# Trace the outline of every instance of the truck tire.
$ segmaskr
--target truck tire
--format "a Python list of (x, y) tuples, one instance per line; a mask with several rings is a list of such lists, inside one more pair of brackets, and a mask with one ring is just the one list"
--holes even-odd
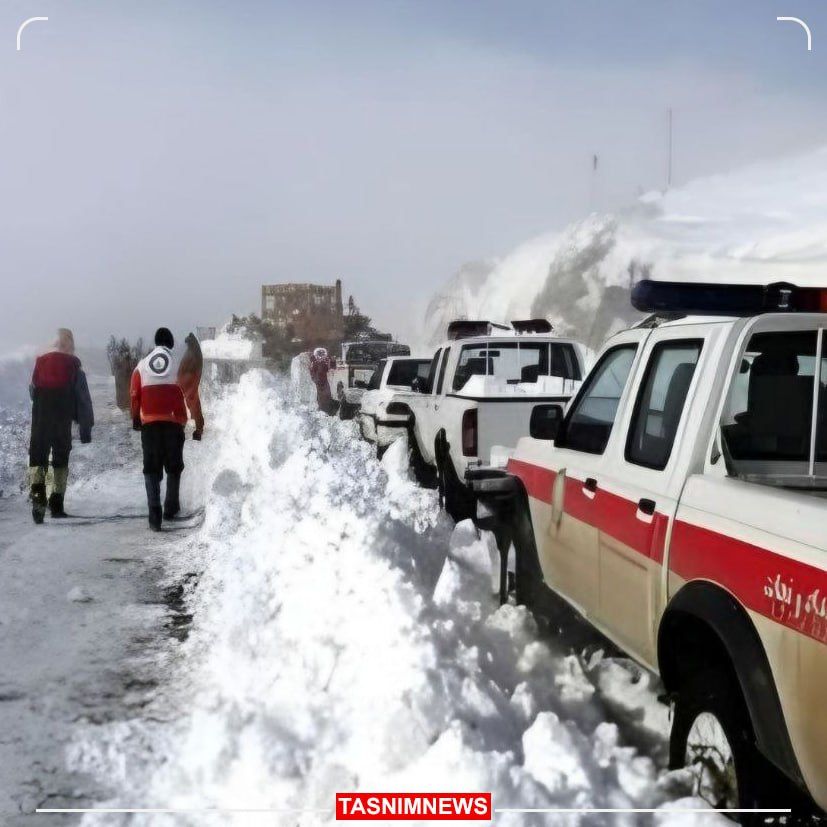
[(409, 450), (409, 461), (411, 469), (418, 484), (425, 488), (432, 489), (437, 488), (437, 479), (435, 471), (425, 460), (420, 451), (414, 431), (413, 421), (408, 429), (407, 433)]
[(694, 776), (692, 792), (716, 808), (756, 808), (769, 805), (762, 797), (762, 791), (768, 787), (759, 780), (766, 777), (768, 770), (755, 745), (755, 738), (746, 705), (735, 677), (723, 667), (696, 671), (688, 677), (675, 702), (673, 725), (670, 737), (670, 769), (690, 768)]

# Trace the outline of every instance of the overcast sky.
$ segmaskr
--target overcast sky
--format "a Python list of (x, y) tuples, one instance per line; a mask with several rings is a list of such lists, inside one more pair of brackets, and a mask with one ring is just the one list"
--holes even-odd
[[(487, 0), (279, 2), (4, 0), (0, 13), (0, 128), (2, 200), (0, 204), (0, 351), (49, 339), (56, 325), (71, 326), (82, 344), (102, 343), (109, 335), (149, 335), (160, 323), (181, 331), (258, 309), (261, 282), (341, 280), (374, 320), (404, 337), (414, 331), (427, 297), (465, 261), (507, 252), (514, 244), (595, 210), (609, 210), (666, 181), (666, 109), (675, 108), (674, 180), (678, 185), (689, 178), (827, 143), (827, 7), (823, 0), (676, 2)], [(803, 16), (814, 30), (811, 54), (799, 27), (775, 22), (778, 15)], [(34, 15), (50, 18), (27, 28), (19, 53), (14, 40), (19, 23)], [(593, 152), (601, 158), (594, 191), (590, 179)]]

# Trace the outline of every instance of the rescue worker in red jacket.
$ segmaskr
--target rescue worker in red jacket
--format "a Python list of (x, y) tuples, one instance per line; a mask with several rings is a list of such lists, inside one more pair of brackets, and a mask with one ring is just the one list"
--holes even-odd
[[(201, 440), (204, 424), (199, 395), (199, 387), (203, 363), (200, 345), (194, 335), (190, 334), (185, 341), (186, 348), (175, 349), (174, 337), (168, 328), (161, 327), (155, 333), (155, 348), (141, 360), (133, 371), (130, 388), (133, 429), (140, 430), (143, 453), (143, 469), (149, 512), (149, 526), (156, 531), (161, 529), (162, 519), (172, 520), (180, 511), (179, 492), (181, 474), (184, 468), (183, 447), (185, 438), (184, 429), (189, 417), (196, 423), (192, 439)], [(161, 506), (160, 490), (164, 472), (168, 475), (163, 510)]]
[[(81, 443), (90, 443), (94, 418), (91, 399), (86, 378), (79, 359), (74, 354), (75, 348), (72, 330), (60, 327), (53, 347), (36, 359), (30, 386), (30, 394), (32, 401), (32, 417), (29, 452), (29, 470), (33, 520), (39, 524), (43, 522), (47, 501), (52, 518), (67, 517), (64, 507), (64, 497), (67, 485), (69, 455), (72, 443), (72, 421), (78, 422)], [(50, 454), (52, 469), (52, 488), (47, 500), (46, 485)]]
[(317, 402), (319, 410), (323, 411), (329, 414), (333, 412), (333, 402), (328, 377), (328, 371), (336, 365), (331, 360), (326, 349), (322, 347), (316, 347), (311, 355), (309, 369), (311, 377), (316, 387), (317, 393)]

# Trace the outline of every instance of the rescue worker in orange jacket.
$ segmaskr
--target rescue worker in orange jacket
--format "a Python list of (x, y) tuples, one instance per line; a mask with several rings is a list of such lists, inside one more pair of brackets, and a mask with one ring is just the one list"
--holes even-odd
[[(199, 387), (203, 363), (200, 345), (194, 335), (190, 334), (185, 341), (186, 347), (176, 350), (173, 336), (169, 329), (161, 327), (155, 333), (155, 348), (141, 360), (133, 371), (130, 388), (133, 429), (140, 430), (143, 453), (143, 470), (148, 503), (150, 528), (157, 531), (161, 529), (162, 519), (172, 520), (180, 510), (179, 491), (181, 474), (184, 468), (183, 447), (185, 438), (184, 429), (189, 417), (196, 423), (192, 439), (201, 440), (204, 424), (199, 395)], [(164, 472), (168, 475), (163, 510), (161, 506), (160, 490)]]
[[(73, 335), (70, 329), (60, 328), (52, 349), (37, 358), (31, 380), (32, 416), (29, 453), (29, 470), (33, 520), (39, 524), (43, 522), (47, 504), (53, 518), (65, 517), (64, 496), (67, 487), (69, 458), (72, 442), (72, 421), (78, 422), (81, 443), (90, 443), (94, 418), (92, 404), (86, 377), (76, 356)], [(52, 489), (47, 502), (46, 485), (50, 456), (52, 468)]]

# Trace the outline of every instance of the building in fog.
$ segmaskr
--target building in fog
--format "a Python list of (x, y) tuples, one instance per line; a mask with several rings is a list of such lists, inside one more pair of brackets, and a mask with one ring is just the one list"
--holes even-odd
[(263, 285), (261, 295), (261, 319), (271, 323), (282, 333), (290, 338), (307, 344), (333, 342), (342, 338), (344, 327), (341, 280), (337, 280), (334, 285), (320, 285), (304, 283), (294, 283)]

